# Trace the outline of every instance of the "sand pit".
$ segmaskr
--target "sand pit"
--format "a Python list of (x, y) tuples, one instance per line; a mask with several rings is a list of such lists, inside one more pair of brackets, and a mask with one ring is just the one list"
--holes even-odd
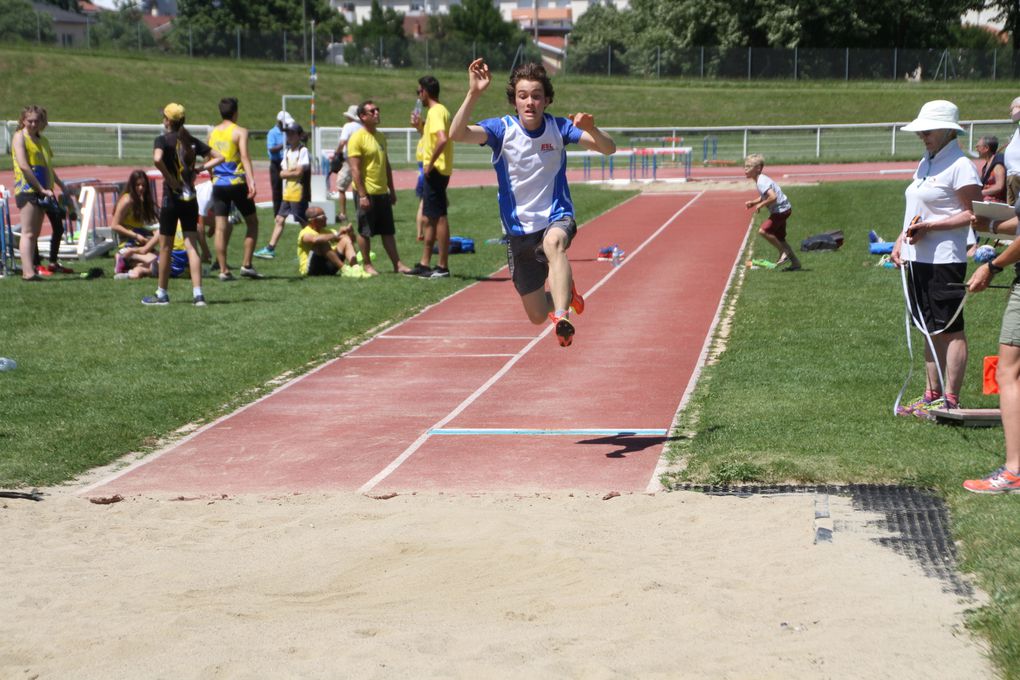
[[(880, 546), (864, 531), (836, 532), (832, 543), (814, 543), (814, 500), (811, 494), (733, 498), (679, 492), (615, 497), (561, 494), (530, 496), (416, 494), (378, 500), (354, 494), (183, 500), (136, 497), (103, 507), (72, 495), (54, 495), (41, 502), (5, 501), (0, 510), (0, 538), (7, 554), (0, 582), (0, 678), (309, 678), (364, 677), (976, 678), (994, 675), (980, 647), (963, 628), (964, 602), (911, 561)], [(859, 515), (845, 499), (832, 499), (833, 517)]]

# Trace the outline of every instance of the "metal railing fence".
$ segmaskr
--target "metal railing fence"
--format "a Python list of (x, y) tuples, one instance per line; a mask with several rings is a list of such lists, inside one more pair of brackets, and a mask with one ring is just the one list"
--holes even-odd
[[(673, 127), (611, 127), (603, 128), (616, 140), (619, 149), (692, 146), (694, 164), (715, 161), (739, 163), (748, 153), (763, 153), (770, 163), (852, 162), (886, 160), (915, 160), (923, 151), (914, 133), (899, 131), (904, 122), (777, 126)], [(153, 140), (163, 131), (160, 125), (112, 123), (108, 124), (51, 122), (46, 132), (59, 164), (101, 164), (135, 162), (146, 167), (151, 163)], [(412, 128), (379, 128), (386, 137), (391, 161), (396, 168), (414, 165), (418, 133)], [(961, 123), (968, 133), (961, 137), (961, 145), (970, 152), (979, 136), (996, 135), (1003, 148), (1017, 127), (1009, 120), (973, 120)], [(487, 147), (470, 144), (457, 144), (454, 164), (459, 167), (485, 167), (491, 162)], [(337, 146), (340, 127), (320, 127), (315, 142), (309, 142), (309, 149), (317, 159), (323, 159)], [(266, 160), (264, 149), (265, 131), (251, 130), (253, 161)], [(4, 153), (9, 156), (11, 139), (17, 122), (8, 120), (2, 125)], [(188, 129), (197, 137), (206, 138), (211, 128), (207, 125), (189, 125)]]

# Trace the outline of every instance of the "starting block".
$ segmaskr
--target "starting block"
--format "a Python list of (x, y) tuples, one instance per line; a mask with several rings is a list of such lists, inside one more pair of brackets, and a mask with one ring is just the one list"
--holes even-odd
[(929, 413), (933, 415), (937, 423), (966, 427), (994, 427), (1001, 426), (1001, 409), (965, 409), (932, 409)]

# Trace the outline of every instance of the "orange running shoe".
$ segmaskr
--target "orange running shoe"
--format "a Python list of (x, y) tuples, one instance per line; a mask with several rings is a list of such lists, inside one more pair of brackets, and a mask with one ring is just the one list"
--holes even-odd
[(564, 316), (556, 317), (553, 312), (548, 315), (555, 326), (555, 333), (560, 346), (567, 347), (571, 345), (573, 337), (575, 333), (575, 329), (568, 317)]
[(982, 479), (974, 480), (967, 480), (963, 483), (963, 487), (967, 490), (975, 493), (992, 494), (1005, 494), (1020, 493), (1020, 475), (1015, 475), (1003, 466), (990, 475)]
[(571, 300), (569, 307), (574, 313), (579, 315), (583, 313), (585, 308), (585, 302), (583, 297), (578, 292), (573, 282), (572, 281)]

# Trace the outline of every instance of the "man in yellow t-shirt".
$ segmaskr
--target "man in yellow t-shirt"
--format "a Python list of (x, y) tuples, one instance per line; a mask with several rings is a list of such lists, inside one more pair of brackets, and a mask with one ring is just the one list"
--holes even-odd
[[(440, 83), (434, 76), (424, 76), (418, 80), (418, 97), (427, 112), (422, 133), (423, 147), (423, 174), (424, 180), (422, 201), (423, 231), (423, 249), (420, 261), (407, 274), (428, 278), (440, 278), (449, 277), (448, 260), (450, 232), (447, 214), (448, 210), (447, 190), (453, 167), (453, 142), (449, 139), (451, 116), (447, 108), (439, 102)], [(433, 246), (438, 243), (438, 260), (435, 269), (430, 267)]]
[(326, 215), (320, 207), (312, 206), (306, 211), (307, 223), (299, 233), (297, 243), (297, 252), (299, 264), (299, 273), (303, 276), (328, 276), (340, 273), (347, 277), (360, 278), (367, 276), (356, 260), (356, 252), (352, 243), (353, 229), (349, 223), (338, 230), (327, 229)]
[(358, 108), (358, 115), (363, 127), (352, 135), (347, 146), (348, 157), (353, 183), (358, 199), (358, 243), (362, 256), (364, 269), (371, 277), (379, 274), (371, 263), (370, 240), (372, 236), (380, 236), (395, 272), (404, 273), (410, 270), (400, 261), (395, 239), (395, 227), (392, 208), (397, 199), (393, 183), (391, 166), (388, 160), (386, 139), (378, 129), (380, 115), (378, 106), (370, 100), (362, 103)]

